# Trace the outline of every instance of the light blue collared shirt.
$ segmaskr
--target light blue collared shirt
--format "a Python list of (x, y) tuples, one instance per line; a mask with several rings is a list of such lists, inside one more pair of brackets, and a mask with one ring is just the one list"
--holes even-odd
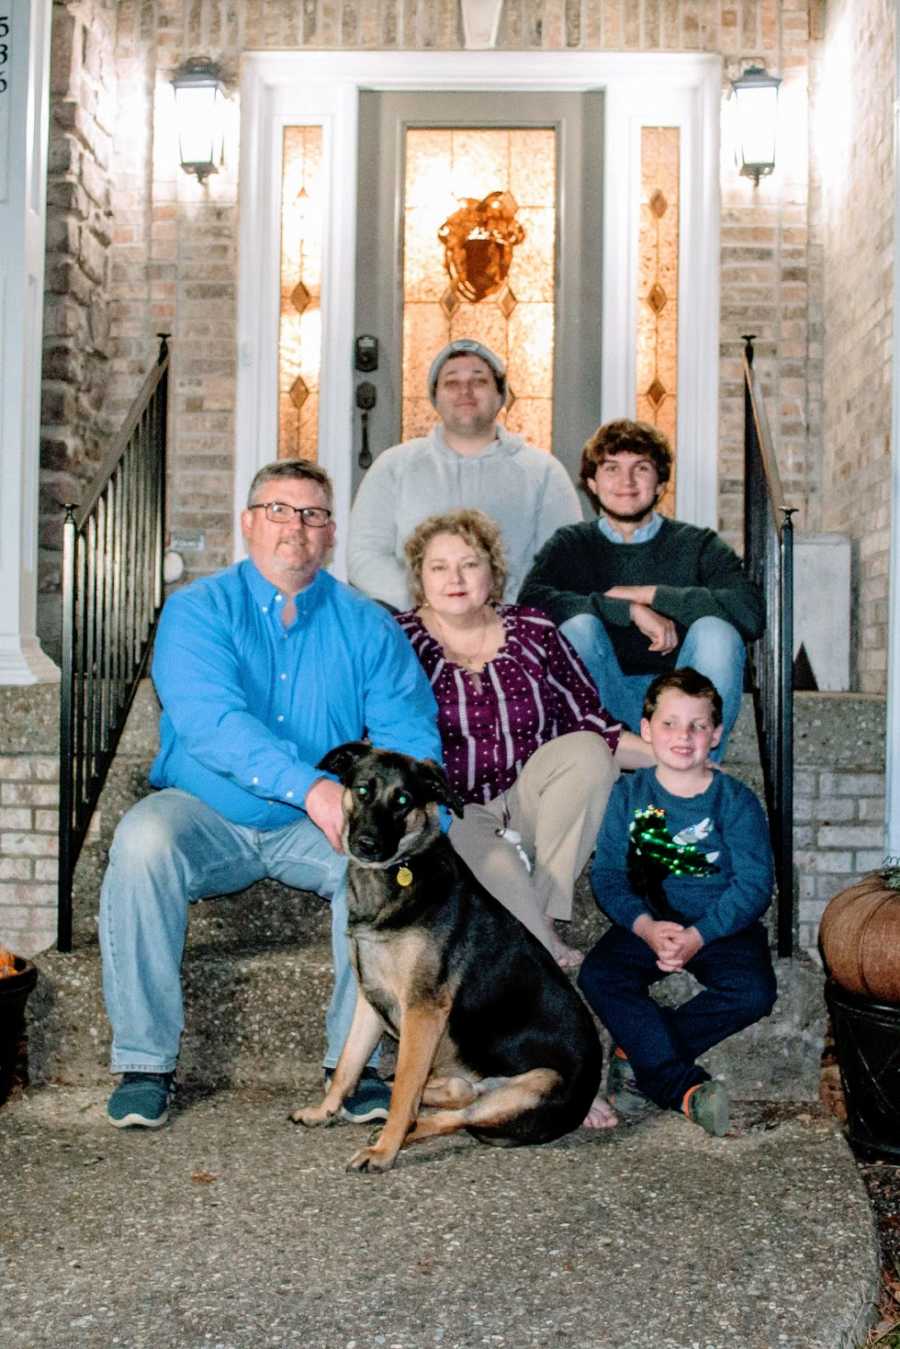
[(656, 535), (662, 526), (664, 517), (654, 511), (647, 523), (636, 530), (631, 538), (626, 539), (609, 519), (601, 514), (598, 518), (597, 523), (598, 528), (607, 540), (615, 544), (636, 544), (651, 541)]
[(160, 727), (161, 748), (149, 775), (154, 787), (178, 787), (196, 796), (234, 823), (269, 830), (295, 822), (311, 785), (325, 775), (314, 767), (326, 752), (344, 742), (368, 736), (374, 745), (441, 762), (435, 700), (426, 676), (401, 630), (386, 610), (322, 571), (296, 598), (297, 620), (286, 630), (279, 615), (287, 597), (246, 560), (214, 576), (201, 579), (172, 595), (163, 608), (151, 671), (163, 709)]

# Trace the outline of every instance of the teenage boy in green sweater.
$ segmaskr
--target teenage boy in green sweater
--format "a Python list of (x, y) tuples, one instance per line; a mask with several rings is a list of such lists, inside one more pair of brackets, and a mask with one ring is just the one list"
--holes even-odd
[(649, 424), (622, 419), (601, 426), (583, 448), (579, 481), (599, 516), (597, 521), (561, 527), (540, 550), (519, 594), (519, 602), (546, 610), (574, 646), (593, 677), (605, 706), (633, 730), (639, 729), (644, 696), (655, 675), (687, 665), (704, 673), (720, 692), (724, 704), (722, 737), (711, 757), (720, 759), (740, 709), (746, 642), (758, 638), (765, 628), (764, 603), (758, 587), (746, 577), (739, 557), (713, 531), (663, 517), (655, 508), (671, 475), (672, 454), (665, 436)]

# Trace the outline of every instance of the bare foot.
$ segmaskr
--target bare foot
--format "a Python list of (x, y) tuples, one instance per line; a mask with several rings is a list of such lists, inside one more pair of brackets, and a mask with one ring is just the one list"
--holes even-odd
[(553, 944), (552, 953), (558, 965), (564, 970), (568, 971), (578, 969), (584, 960), (584, 953), (568, 945), (557, 938)]
[(618, 1117), (613, 1110), (602, 1096), (597, 1096), (593, 1102), (583, 1122), (582, 1127), (592, 1129), (607, 1129), (615, 1127), (619, 1122)]

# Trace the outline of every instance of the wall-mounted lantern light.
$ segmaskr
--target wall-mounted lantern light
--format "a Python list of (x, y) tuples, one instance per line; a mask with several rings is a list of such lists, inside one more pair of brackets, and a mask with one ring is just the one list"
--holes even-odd
[(763, 67), (751, 66), (737, 79), (732, 81), (736, 107), (736, 134), (735, 153), (741, 174), (752, 178), (757, 186), (761, 177), (771, 174), (774, 168), (778, 97), (780, 78), (770, 75)]
[(218, 66), (210, 60), (200, 58), (186, 61), (175, 73), (172, 80), (175, 95), (180, 161), (185, 172), (195, 174), (201, 184), (207, 176), (217, 172), (223, 161), (225, 91)]

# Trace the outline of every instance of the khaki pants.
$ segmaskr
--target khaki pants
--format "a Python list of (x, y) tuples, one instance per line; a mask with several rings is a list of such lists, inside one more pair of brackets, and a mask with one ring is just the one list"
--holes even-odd
[[(547, 945), (547, 920), (571, 918), (574, 884), (593, 849), (610, 791), (619, 771), (605, 741), (593, 732), (574, 732), (547, 742), (531, 757), (510, 790), (486, 805), (467, 804), (463, 820), (453, 819), (449, 839), (480, 882), (541, 941)], [(530, 876), (515, 847), (495, 832), (504, 825), (504, 811), (508, 812), (508, 826), (522, 835), (522, 845), (534, 863)]]

